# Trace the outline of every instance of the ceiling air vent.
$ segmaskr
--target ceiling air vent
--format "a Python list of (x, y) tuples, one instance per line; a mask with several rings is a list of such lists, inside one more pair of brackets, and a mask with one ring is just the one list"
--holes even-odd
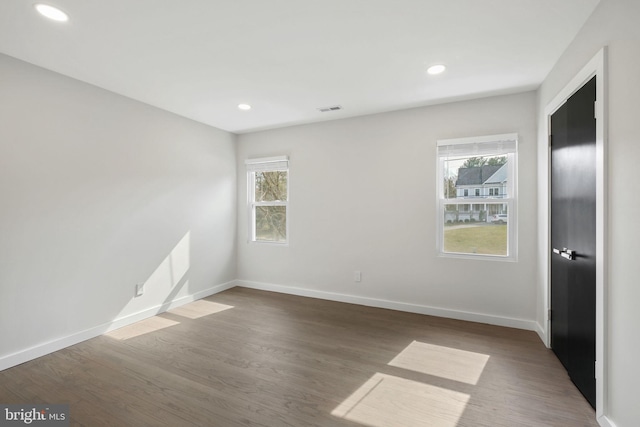
[(320, 108), (317, 109), (321, 112), (327, 112), (340, 110), (343, 108), (339, 105), (337, 105), (333, 106)]

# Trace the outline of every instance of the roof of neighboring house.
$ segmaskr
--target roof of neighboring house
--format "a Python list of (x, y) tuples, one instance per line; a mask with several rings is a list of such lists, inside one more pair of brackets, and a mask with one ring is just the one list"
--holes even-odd
[(486, 184), (493, 184), (502, 183), (507, 181), (507, 171), (506, 164), (501, 167), (490, 177), (483, 183)]
[[(506, 170), (505, 165), (498, 165), (488, 166), (486, 165), (481, 167), (461, 168), (458, 169), (458, 177), (455, 186), (470, 185), (481, 185), (488, 182), (501, 182), (506, 180)], [(504, 169), (504, 179), (498, 180), (500, 174), (496, 173), (501, 169)], [(490, 177), (493, 180), (489, 181)]]

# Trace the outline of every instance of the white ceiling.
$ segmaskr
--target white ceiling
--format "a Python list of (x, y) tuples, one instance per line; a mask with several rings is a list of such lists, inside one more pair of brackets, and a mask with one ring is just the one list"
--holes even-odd
[[(536, 89), (600, 0), (127, 0), (42, 0), (68, 12), (71, 21), (64, 24), (46, 20), (35, 12), (32, 0), (0, 0), (0, 52), (221, 129), (239, 133), (294, 124), (334, 119), (458, 100)], [(447, 72), (438, 76), (426, 75), (426, 67), (438, 63), (447, 64)], [(344, 110), (322, 113), (316, 108), (340, 104)], [(254, 107), (247, 113), (236, 109), (238, 103), (249, 103)]]

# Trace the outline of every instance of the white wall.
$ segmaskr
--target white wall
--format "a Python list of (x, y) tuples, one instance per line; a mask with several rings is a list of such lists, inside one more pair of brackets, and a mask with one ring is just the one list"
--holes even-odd
[[(482, 99), (240, 135), (238, 139), (238, 277), (243, 285), (322, 297), (528, 328), (535, 328), (536, 206), (536, 157), (535, 92)], [(444, 258), (436, 257), (436, 173), (436, 140), (515, 132), (520, 135), (519, 180), (519, 261), (515, 263)], [(247, 242), (247, 222), (245, 158), (290, 155), (290, 245), (284, 247)], [(362, 283), (354, 283), (353, 270), (362, 270)]]
[[(117, 319), (122, 324), (161, 309), (162, 304), (179, 303), (214, 291), (236, 277), (236, 207), (235, 136), (188, 120), (0, 54), (0, 369), (107, 330)], [(145, 295), (134, 299), (134, 284), (147, 281)]]
[[(539, 140), (539, 172), (541, 189), (546, 188), (548, 172), (546, 163), (547, 143), (544, 134), (544, 108), (552, 99), (603, 46), (608, 45), (609, 126), (608, 139), (608, 246), (606, 250), (609, 269), (607, 281), (608, 290), (606, 348), (608, 354), (607, 375), (608, 400), (605, 410), (608, 419), (619, 427), (636, 426), (640, 419), (640, 407), (637, 403), (637, 387), (640, 380), (640, 367), (637, 362), (640, 352), (640, 311), (637, 306), (640, 301), (640, 287), (638, 283), (640, 264), (636, 258), (640, 227), (637, 217), (640, 207), (636, 196), (638, 192), (635, 174), (640, 156), (640, 126), (638, 102), (640, 98), (640, 26), (640, 3), (636, 0), (602, 0), (576, 38), (557, 63), (539, 90), (538, 96)], [(546, 264), (548, 245), (546, 239), (540, 239), (539, 255), (538, 322), (543, 323), (543, 301), (546, 297)], [(545, 192), (541, 190), (539, 204), (539, 230), (547, 230), (547, 201)]]

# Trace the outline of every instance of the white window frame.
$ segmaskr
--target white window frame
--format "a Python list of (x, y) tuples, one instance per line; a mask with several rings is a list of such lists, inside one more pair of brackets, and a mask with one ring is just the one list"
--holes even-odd
[[(250, 159), (245, 160), (247, 172), (247, 195), (248, 217), (249, 226), (248, 229), (248, 242), (253, 243), (279, 245), (288, 245), (290, 238), (289, 230), (290, 222), (290, 208), (289, 210), (290, 189), (289, 156), (277, 156), (275, 157), (270, 157)], [(284, 241), (260, 240), (256, 240), (256, 207), (260, 206), (284, 206), (286, 211), (286, 238)], [(287, 201), (276, 201), (256, 202), (255, 197), (255, 172), (274, 172), (277, 171), (287, 171)]]
[[(437, 255), (443, 257), (486, 260), (511, 261), (517, 261), (517, 252), (518, 244), (517, 231), (518, 227), (517, 218), (517, 179), (518, 137), (516, 133), (442, 140), (437, 141), (436, 169), (437, 173), (436, 180), (437, 189), (436, 193), (437, 249)], [(469, 204), (469, 200), (462, 197), (458, 197), (454, 199), (445, 199), (443, 182), (444, 174), (444, 163), (450, 156), (463, 157), (494, 156), (507, 156), (508, 179), (506, 185), (506, 196), (486, 197), (487, 203), (497, 203), (507, 205), (507, 255), (495, 255), (464, 253), (453, 253), (444, 251), (445, 205), (462, 205)]]

